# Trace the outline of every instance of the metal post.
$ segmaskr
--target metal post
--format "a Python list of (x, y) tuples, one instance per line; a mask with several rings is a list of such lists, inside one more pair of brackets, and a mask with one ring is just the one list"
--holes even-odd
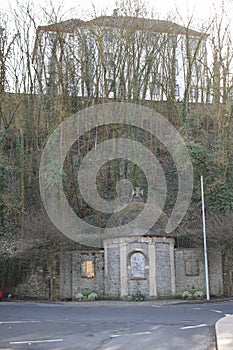
[(206, 288), (206, 299), (209, 300), (210, 300), (209, 289), (209, 283), (208, 266), (207, 250), (206, 237), (206, 230), (205, 217), (205, 213), (204, 196), (204, 191), (203, 180), (203, 176), (201, 176), (201, 188), (202, 206), (202, 212), (203, 226), (203, 230), (204, 248), (204, 252), (205, 266), (205, 270)]

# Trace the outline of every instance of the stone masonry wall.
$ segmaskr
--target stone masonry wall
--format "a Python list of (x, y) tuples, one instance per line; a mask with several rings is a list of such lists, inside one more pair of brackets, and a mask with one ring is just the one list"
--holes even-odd
[[(73, 298), (84, 289), (89, 289), (96, 292), (100, 296), (104, 295), (115, 298), (120, 297), (121, 289), (121, 281), (120, 270), (121, 266), (120, 257), (120, 241), (116, 239), (111, 239), (103, 250), (63, 252), (59, 254), (43, 256), (35, 254), (29, 258), (29, 262), (25, 268), (27, 269), (24, 282), (8, 291), (15, 297), (53, 299), (69, 299)], [(125, 242), (126, 245), (125, 258), (126, 256), (125, 267), (127, 282), (127, 291), (128, 295), (132, 296), (138, 291), (145, 295), (148, 295), (149, 285), (149, 274), (150, 270), (148, 264), (149, 259), (148, 245), (145, 238), (127, 238)], [(190, 289), (194, 286), (197, 289), (205, 291), (205, 274), (203, 249), (196, 248), (194, 249), (175, 249), (175, 281), (176, 293), (179, 294), (185, 290)], [(161, 238), (154, 239), (155, 255), (156, 286), (158, 297), (172, 295), (171, 271), (171, 259), (170, 255), (171, 251), (170, 240), (163, 241)], [(223, 294), (222, 253), (209, 248), (208, 252), (209, 274), (210, 294), (218, 296)], [(146, 260), (145, 267), (145, 278), (132, 278), (131, 274), (129, 257), (132, 252), (140, 252), (144, 254)], [(86, 278), (82, 276), (82, 262), (92, 261), (94, 268), (94, 278)], [(46, 283), (49, 278), (51, 285), (50, 292), (50, 296)]]
[[(181, 294), (184, 290), (188, 290), (194, 287), (199, 290), (204, 290), (205, 286), (205, 278), (204, 261), (204, 257), (203, 252), (199, 249), (175, 249), (175, 258), (176, 280), (176, 292)], [(199, 271), (198, 275), (186, 275), (186, 263), (191, 261), (195, 261), (198, 260), (199, 267)]]
[(209, 278), (210, 290), (210, 294), (218, 296), (223, 295), (223, 271), (222, 258), (222, 254), (221, 252), (216, 250), (208, 249), (209, 270)]
[(120, 249), (118, 243), (113, 243), (105, 247), (105, 260), (106, 258), (105, 265), (105, 294), (109, 296), (110, 297), (116, 298), (120, 296), (121, 283), (120, 278)]
[(71, 299), (72, 297), (72, 253), (70, 252), (62, 252), (60, 256), (60, 299)]
[[(197, 248), (195, 249), (175, 249), (175, 258), (176, 280), (176, 292), (181, 294), (184, 290), (188, 290), (194, 287), (198, 290), (205, 292), (206, 286), (205, 275), (204, 254), (202, 249)], [(208, 250), (208, 263), (209, 277), (210, 295), (221, 295), (223, 292), (222, 267), (222, 259), (221, 252), (214, 250)], [(196, 275), (191, 274), (194, 272), (189, 270), (193, 264), (198, 266), (198, 273), (195, 271)], [(194, 265), (194, 270), (196, 268)]]
[(157, 295), (160, 296), (171, 296), (172, 294), (171, 281), (171, 273), (170, 252), (170, 244), (160, 243), (156, 243), (155, 249), (156, 267), (156, 277)]
[[(74, 251), (72, 254), (72, 296), (74, 299), (76, 295), (81, 292), (85, 289), (89, 289), (90, 291), (95, 292), (101, 297), (104, 293), (104, 255), (103, 251), (90, 251), (86, 252)], [(82, 276), (81, 264), (87, 261), (92, 261), (94, 266), (94, 278), (87, 278)]]
[[(24, 282), (19, 284), (14, 288), (10, 291), (13, 296), (17, 297), (22, 298), (55, 299), (59, 299), (60, 293), (59, 289), (60, 289), (59, 283), (60, 279), (60, 268), (59, 270), (60, 262), (59, 255), (43, 256), (34, 254), (30, 259), (30, 261), (27, 267), (26, 276)], [(50, 284), (50, 288), (48, 288), (48, 284), (46, 282), (49, 278)]]
[[(104, 241), (106, 265), (105, 268), (105, 292), (107, 296), (114, 297), (132, 297), (138, 292), (148, 297), (155, 295), (162, 296), (171, 296), (174, 292), (174, 261), (171, 267), (171, 260), (174, 260), (173, 253), (173, 238), (130, 236), (128, 237), (108, 239)], [(136, 261), (132, 268), (131, 263), (131, 257), (138, 254)], [(142, 258), (139, 257), (142, 253)]]

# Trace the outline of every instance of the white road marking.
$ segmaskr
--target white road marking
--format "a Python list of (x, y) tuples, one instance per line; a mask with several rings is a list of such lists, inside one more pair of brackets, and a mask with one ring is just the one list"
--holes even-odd
[(202, 308), (196, 307), (191, 309), (195, 310), (200, 310)]
[(23, 341), (9, 342), (10, 345), (23, 344), (29, 344), (27, 345), (38, 343), (44, 343), (57, 342), (61, 342), (64, 340), (62, 339), (49, 339), (45, 340), (31, 340)]
[(225, 314), (226, 317), (231, 316), (233, 315), (231, 314)]
[(143, 335), (147, 335), (152, 333), (150, 332), (140, 332), (136, 333), (132, 333), (124, 334), (112, 335), (109, 337), (114, 338), (124, 336), (128, 336)]
[(24, 320), (20, 321), (0, 321), (0, 324), (13, 324), (28, 323), (39, 323), (40, 321), (27, 320)]
[(201, 325), (190, 326), (186, 326), (179, 328), (183, 330), (186, 329), (191, 329), (196, 328), (205, 327), (208, 325), (206, 324), (199, 324)]
[(224, 313), (222, 311), (213, 309), (209, 311), (211, 311), (217, 313)]

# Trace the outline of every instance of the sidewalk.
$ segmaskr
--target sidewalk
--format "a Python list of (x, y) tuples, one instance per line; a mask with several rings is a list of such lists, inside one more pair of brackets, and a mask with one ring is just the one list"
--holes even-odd
[(221, 319), (217, 322), (215, 326), (216, 334), (217, 346), (217, 350), (233, 350), (233, 315), (229, 315)]

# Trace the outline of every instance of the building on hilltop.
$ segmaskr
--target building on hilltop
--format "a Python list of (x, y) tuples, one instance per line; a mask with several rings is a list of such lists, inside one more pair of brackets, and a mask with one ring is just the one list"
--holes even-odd
[(113, 98), (119, 100), (181, 101), (185, 99), (191, 102), (210, 102), (212, 99), (210, 83), (207, 72), (207, 35), (202, 33), (169, 21), (117, 15), (116, 10), (112, 16), (101, 16), (89, 21), (84, 21), (77, 19), (72, 19), (62, 22), (38, 27), (33, 54), (33, 63), (36, 69), (38, 80), (38, 92), (43, 93), (63, 93), (73, 96), (79, 96), (93, 98)]

